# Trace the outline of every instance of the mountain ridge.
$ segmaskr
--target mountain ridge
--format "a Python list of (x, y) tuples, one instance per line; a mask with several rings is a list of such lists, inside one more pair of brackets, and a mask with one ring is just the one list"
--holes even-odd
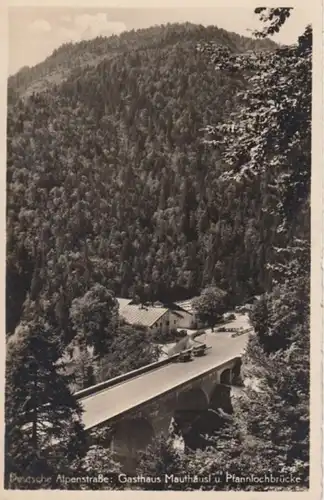
[[(144, 29), (126, 31), (119, 35), (113, 35), (109, 37), (101, 36), (88, 40), (65, 43), (56, 49), (43, 61), (31, 67), (25, 66), (17, 71), (14, 75), (10, 75), (8, 79), (8, 86), (11, 93), (28, 94), (44, 90), (46, 84), (50, 86), (59, 83), (70, 76), (72, 70), (79, 66), (95, 65), (108, 57), (118, 56), (122, 52), (132, 50), (154, 49), (158, 45), (173, 44), (177, 41), (184, 41), (180, 39), (185, 28), (185, 35), (190, 38), (190, 42), (216, 41), (225, 45), (233, 51), (239, 51), (242, 45), (259, 50), (275, 48), (276, 44), (270, 40), (257, 40), (218, 28), (214, 26), (205, 27), (201, 25), (190, 23), (169, 23), (165, 25), (159, 25)], [(79, 60), (78, 64), (74, 64), (75, 59)], [(179, 32), (174, 33), (175, 27)], [(106, 53), (111, 50), (111, 54)]]

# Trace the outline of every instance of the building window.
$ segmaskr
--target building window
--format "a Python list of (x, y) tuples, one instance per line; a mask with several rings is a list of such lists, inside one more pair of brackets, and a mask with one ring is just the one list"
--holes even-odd
[(176, 320), (174, 320), (174, 324), (176, 324)]
[(166, 325), (169, 326), (170, 325), (170, 321), (166, 321)]

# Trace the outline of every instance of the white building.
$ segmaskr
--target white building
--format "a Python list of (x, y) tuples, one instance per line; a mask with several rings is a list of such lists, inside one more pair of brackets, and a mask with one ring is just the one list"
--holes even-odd
[(151, 306), (133, 304), (131, 299), (117, 298), (119, 305), (119, 314), (130, 324), (139, 324), (148, 328), (153, 333), (161, 332), (165, 333), (173, 329), (196, 329), (203, 328), (203, 324), (198, 320), (192, 306), (193, 299), (194, 298), (169, 304), (157, 303)]
[(192, 305), (194, 298), (186, 300), (180, 301), (175, 303), (175, 310), (173, 310), (173, 313), (177, 312), (180, 316), (178, 326), (180, 328), (184, 328), (193, 329), (202, 328), (203, 324), (198, 320), (194, 311)]
[(117, 298), (119, 305), (119, 315), (128, 323), (132, 325), (138, 324), (143, 326), (153, 333), (167, 333), (172, 329), (176, 329), (180, 326), (178, 324), (180, 317), (178, 313), (173, 311), (170, 311), (169, 308), (158, 305), (151, 306), (132, 304), (130, 299), (125, 299)]

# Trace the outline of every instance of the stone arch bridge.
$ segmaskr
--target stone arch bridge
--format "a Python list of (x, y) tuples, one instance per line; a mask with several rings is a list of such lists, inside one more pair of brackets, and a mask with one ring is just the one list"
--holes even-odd
[(173, 362), (143, 374), (136, 375), (130, 379), (112, 386), (83, 396), (81, 391), (79, 399), (84, 408), (84, 421), (86, 429), (91, 430), (102, 428), (109, 429), (106, 445), (112, 448), (128, 473), (134, 471), (137, 453), (146, 449), (156, 435), (168, 436), (171, 422), (175, 423), (184, 438), (185, 443), (191, 447), (185, 439), (196, 420), (210, 412), (219, 417), (219, 411), (226, 417), (232, 413), (231, 396), (231, 387), (240, 382), (241, 352), (247, 338), (230, 339), (231, 355), (210, 354), (186, 363)]
[(231, 393), (231, 385), (239, 380), (240, 370), (240, 358), (234, 358), (222, 366), (218, 367), (203, 375), (162, 395), (138, 408), (117, 417), (109, 422), (112, 430), (110, 445), (130, 473), (134, 466), (137, 452), (145, 450), (155, 437), (160, 435), (169, 436), (171, 422), (175, 424), (183, 437), (186, 444), (190, 444), (190, 431), (197, 420), (202, 418), (205, 413), (211, 410), (215, 412), (216, 418), (219, 418), (219, 409), (226, 416), (232, 414)]

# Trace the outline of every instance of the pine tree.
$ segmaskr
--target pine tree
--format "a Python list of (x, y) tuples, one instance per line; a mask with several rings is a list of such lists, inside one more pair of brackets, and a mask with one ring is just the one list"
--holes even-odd
[[(64, 367), (59, 361), (59, 349), (53, 338), (51, 329), (45, 317), (40, 315), (40, 310), (35, 309), (33, 319), (22, 321), (8, 341), (6, 365), (6, 396), (5, 419), (6, 460), (5, 471), (7, 487), (16, 488), (18, 484), (12, 479), (14, 474), (22, 476), (39, 476), (43, 474), (54, 479), (47, 487), (55, 487), (55, 474), (67, 468), (70, 461), (85, 453), (86, 440), (83, 428), (81, 408), (69, 390), (69, 378), (64, 372)], [(40, 485), (27, 485), (27, 487), (36, 488)]]

